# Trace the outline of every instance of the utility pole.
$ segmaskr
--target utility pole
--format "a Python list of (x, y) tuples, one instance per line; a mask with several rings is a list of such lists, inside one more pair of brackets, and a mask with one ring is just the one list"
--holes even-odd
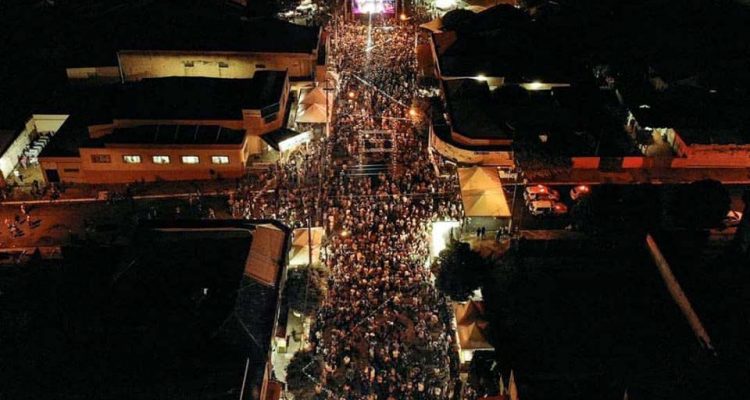
[[(307, 217), (308, 227), (308, 266), (304, 298), (303, 307), (304, 309), (302, 313), (303, 323), (304, 328), (304, 320), (306, 317), (308, 294), (310, 283), (310, 279), (312, 272), (312, 251), (311, 222), (311, 218), (309, 213)], [(302, 343), (302, 348), (305, 348), (306, 335), (303, 328)]]
[(244, 398), (244, 393), (249, 367), (249, 356), (246, 360), (246, 364), (243, 379), (242, 385), (239, 397), (239, 400), (243, 400)]

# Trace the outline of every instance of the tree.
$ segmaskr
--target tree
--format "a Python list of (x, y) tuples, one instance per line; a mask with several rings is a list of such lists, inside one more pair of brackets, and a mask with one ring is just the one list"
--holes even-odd
[(447, 31), (454, 31), (461, 28), (465, 24), (471, 21), (475, 16), (475, 15), (472, 11), (464, 9), (457, 9), (449, 11), (442, 17), (442, 21), (443, 29)]
[(488, 267), (488, 262), (477, 253), (471, 250), (469, 244), (457, 241), (452, 241), (448, 245), (439, 255), (433, 266), (433, 270), (436, 274), (436, 285), (438, 289), (455, 301), (464, 301), (470, 298), (473, 291), (479, 288)]
[[(301, 313), (307, 316), (313, 316), (320, 307), (327, 294), (327, 272), (323, 267), (317, 266), (309, 267), (305, 266), (289, 270), (284, 289), (284, 296), (290, 309)], [(309, 277), (309, 287), (308, 284), (308, 275)]]
[(729, 211), (731, 201), (728, 191), (719, 181), (706, 179), (686, 185), (669, 187), (664, 189), (662, 200), (663, 213), (666, 224), (691, 229), (704, 229), (720, 226)]
[(309, 350), (300, 350), (294, 354), (286, 368), (286, 379), (287, 389), (293, 394), (295, 399), (303, 400), (310, 399), (314, 399), (321, 391), (318, 382), (313, 379), (319, 380), (322, 374), (322, 362), (314, 357), (313, 351)]
[(654, 188), (649, 186), (624, 186), (602, 185), (593, 189), (590, 194), (579, 199), (572, 209), (573, 224), (576, 229), (589, 234), (626, 234), (631, 233), (642, 234), (659, 224), (658, 199), (653, 196)]

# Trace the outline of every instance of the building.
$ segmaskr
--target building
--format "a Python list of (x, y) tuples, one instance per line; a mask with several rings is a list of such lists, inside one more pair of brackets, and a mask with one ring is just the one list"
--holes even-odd
[(623, 85), (617, 90), (623, 104), (627, 109), (626, 130), (631, 137), (638, 142), (645, 155), (666, 159), (664, 163), (673, 168), (750, 168), (750, 135), (747, 131), (746, 102), (742, 97), (721, 90), (699, 87), (690, 81), (676, 82), (668, 82), (658, 76), (654, 76), (647, 82), (640, 82)]
[[(77, 396), (122, 398), (145, 397), (213, 398), (244, 393), (243, 399), (263, 399), (275, 385), (270, 371), (272, 339), (277, 323), (291, 232), (285, 225), (269, 220), (242, 221), (196, 220), (152, 221), (139, 225), (114, 244), (104, 245), (95, 240), (63, 247), (52, 255), (46, 252), (17, 258), (28, 259), (26, 266), (39, 272), (34, 277), (22, 273), (25, 268), (10, 268), (0, 277), (9, 316), (21, 318), (26, 314), (36, 329), (43, 327), (63, 343), (75, 335), (80, 346), (75, 357), (90, 368), (70, 367), (70, 346), (50, 346), (49, 335), (26, 334), (30, 327), (19, 324), (3, 327), (14, 333), (6, 344), (35, 350), (5, 352), (4, 360), (20, 367), (9, 371), (2, 391), (14, 397), (67, 397)], [(43, 364), (45, 371), (68, 371), (56, 375), (56, 385), (34, 385), (27, 371)], [(66, 303), (66, 318), (52, 308), (34, 313), (29, 298), (43, 296), (40, 301)], [(60, 295), (37, 288), (47, 284), (60, 288)], [(128, 381), (123, 384), (121, 375), (127, 373)], [(98, 364), (101, 359), (117, 361)], [(82, 301), (68, 301), (70, 295)]]
[(261, 138), (282, 128), (287, 117), (289, 86), (288, 73), (281, 71), (259, 71), (250, 79), (186, 78), (182, 77), (151, 78), (105, 88), (81, 92), (79, 97), (95, 91), (102, 101), (85, 107), (71, 106), (71, 114), (39, 156), (40, 164), (47, 182), (98, 183), (122, 183), (138, 181), (210, 179), (241, 177), (245, 172), (246, 164), (251, 156), (263, 153), (267, 147)]
[(248, 18), (231, 8), (202, 7), (195, 5), (171, 6), (166, 2), (153, 2), (145, 6), (131, 5), (118, 8), (96, 19), (82, 19), (67, 29), (66, 73), (70, 80), (78, 82), (134, 81), (148, 78), (174, 76), (193, 76), (223, 78), (247, 78), (262, 70), (287, 70), (291, 79), (299, 80), (313, 80), (319, 70), (325, 70), (325, 44), (320, 27), (308, 27), (270, 18)]
[(559, 51), (550, 51), (555, 45), (544, 33), (544, 27), (532, 21), (526, 13), (511, 5), (503, 4), (473, 14), (466, 14), (463, 21), (446, 26), (441, 19), (422, 25), (428, 31), (431, 60), (424, 59), (421, 63), (433, 71), (424, 71), (424, 75), (437, 77), (442, 102), (434, 105), (430, 136), (431, 148), (450, 160), (463, 164), (500, 166), (506, 168), (514, 168), (512, 144), (514, 127), (505, 125), (500, 121), (493, 121), (493, 114), (487, 112), (491, 102), (491, 94), (495, 89), (505, 87), (516, 87), (532, 91), (541, 91), (570, 86), (572, 82), (579, 81), (582, 70), (574, 60), (559, 55)]

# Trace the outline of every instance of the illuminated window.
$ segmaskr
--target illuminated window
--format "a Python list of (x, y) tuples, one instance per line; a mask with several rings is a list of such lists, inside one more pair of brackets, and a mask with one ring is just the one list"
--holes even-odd
[(142, 162), (141, 157), (140, 155), (124, 155), (123, 158), (123, 162), (127, 164), (137, 164)]
[(212, 156), (212, 163), (215, 164), (229, 164), (229, 157), (227, 156)]
[(110, 155), (102, 154), (93, 154), (95, 155), (91, 155), (91, 162), (94, 163), (111, 163), (111, 157)]
[(161, 155), (155, 155), (157, 156), (152, 156), (152, 160), (154, 164), (166, 164), (170, 163), (170, 158), (169, 156)]
[(183, 164), (198, 164), (199, 162), (199, 157), (197, 156), (182, 156), (181, 159)]

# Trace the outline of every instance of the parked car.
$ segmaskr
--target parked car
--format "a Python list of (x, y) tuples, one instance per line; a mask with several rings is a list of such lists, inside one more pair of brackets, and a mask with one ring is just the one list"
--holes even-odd
[(742, 218), (743, 214), (743, 213), (738, 211), (730, 210), (727, 214), (723, 221), (724, 226), (729, 227), (733, 227), (738, 226)]
[(560, 197), (559, 192), (544, 185), (534, 185), (526, 187), (524, 194), (524, 198), (527, 202), (532, 201), (538, 200), (542, 200), (559, 201)]
[(570, 196), (572, 200), (576, 201), (582, 197), (589, 195), (591, 193), (591, 189), (590, 186), (586, 185), (578, 185), (573, 187), (570, 191)]
[(563, 203), (553, 201), (549, 200), (536, 200), (530, 202), (528, 206), (531, 214), (535, 216), (550, 215), (562, 215), (567, 214), (568, 210), (567, 206)]

